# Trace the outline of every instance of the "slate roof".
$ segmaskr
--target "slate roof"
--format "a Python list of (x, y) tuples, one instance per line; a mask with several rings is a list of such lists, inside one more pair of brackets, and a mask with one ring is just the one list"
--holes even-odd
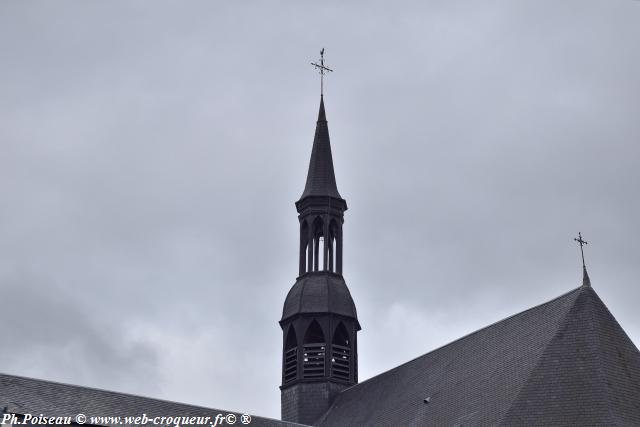
[(327, 122), (325, 112), (323, 97), (321, 97), (319, 112), (313, 144), (305, 188), (299, 200), (301, 200), (309, 196), (328, 196), (341, 199), (337, 187), (334, 170)]
[(640, 353), (591, 287), (583, 286), (553, 300), (505, 319), (343, 391), (319, 423), (320, 427), (394, 426), (640, 426)]
[[(150, 418), (157, 416), (209, 416), (213, 418), (219, 413), (226, 415), (232, 413), (237, 416), (236, 425), (243, 425), (240, 421), (241, 413), (197, 406), (109, 391), (17, 376), (0, 374), (0, 410), (6, 408), (5, 412), (25, 415), (29, 413), (35, 416), (42, 414), (49, 417), (66, 416), (75, 417), (78, 413), (88, 416), (141, 416), (145, 414)], [(250, 426), (267, 427), (294, 427), (300, 424), (252, 416)], [(120, 425), (112, 423), (109, 425)]]
[(287, 294), (283, 308), (282, 321), (299, 313), (334, 313), (357, 319), (357, 314), (355, 304), (342, 276), (338, 274), (326, 271), (308, 273), (300, 277)]
[[(498, 322), (343, 391), (318, 423), (320, 427), (403, 426), (640, 426), (640, 353), (592, 288), (584, 285), (555, 299)], [(227, 411), (29, 378), (0, 374), (0, 407), (12, 413), (30, 413), (51, 416), (74, 416), (79, 413), (100, 416), (211, 416)], [(293, 427), (299, 424), (252, 416), (251, 425), (261, 427)], [(332, 275), (308, 275), (314, 279), (331, 280)]]

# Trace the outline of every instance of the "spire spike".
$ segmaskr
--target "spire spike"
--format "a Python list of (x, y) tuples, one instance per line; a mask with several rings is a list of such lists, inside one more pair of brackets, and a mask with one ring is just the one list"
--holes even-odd
[(578, 242), (579, 246), (580, 245), (582, 261), (583, 269), (583, 282), (582, 286), (591, 286), (590, 279), (588, 275), (585, 263), (583, 248), (583, 246), (588, 244), (588, 242), (584, 240), (583, 239), (580, 232), (578, 234), (578, 238), (574, 238), (574, 241)]

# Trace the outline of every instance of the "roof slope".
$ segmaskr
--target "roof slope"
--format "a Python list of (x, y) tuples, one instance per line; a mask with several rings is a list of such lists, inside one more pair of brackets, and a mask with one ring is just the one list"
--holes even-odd
[(614, 426), (640, 425), (640, 353), (630, 340), (591, 287), (583, 286), (553, 300), (503, 320), (348, 389), (339, 395), (320, 423), (321, 427), (356, 426), (477, 426), (504, 425), (587, 426), (591, 425)]
[(580, 293), (564, 322), (548, 346), (503, 420), (503, 425), (577, 425), (640, 426), (640, 353), (593, 290), (586, 286)]
[[(237, 417), (236, 425), (243, 425), (240, 421), (241, 413), (223, 410), (207, 408), (168, 401), (97, 389), (3, 374), (0, 374), (0, 408), (7, 412), (24, 415), (28, 413), (36, 415), (43, 414), (48, 417), (69, 416), (73, 418), (78, 414), (85, 414), (88, 418), (92, 416), (115, 417), (141, 416), (145, 414), (150, 418), (158, 416), (172, 417), (181, 416), (208, 416), (212, 418), (209, 423), (203, 424), (209, 426), (218, 413), (225, 416), (232, 413)], [(290, 427), (301, 426), (299, 424), (252, 416), (250, 425), (262, 427)]]
[(305, 188), (299, 200), (309, 196), (328, 196), (341, 199), (337, 186), (335, 176), (327, 122), (325, 112), (323, 98), (321, 97), (320, 107), (313, 144)]

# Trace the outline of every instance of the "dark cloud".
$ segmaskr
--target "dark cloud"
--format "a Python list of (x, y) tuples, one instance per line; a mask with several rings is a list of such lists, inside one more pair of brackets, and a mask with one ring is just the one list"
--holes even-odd
[(0, 355), (0, 363), (11, 368), (12, 373), (30, 376), (41, 376), (48, 379), (62, 381), (72, 378), (78, 383), (91, 386), (99, 383), (104, 387), (116, 387), (136, 377), (148, 377), (143, 387), (133, 388), (140, 392), (159, 392), (156, 349), (131, 334), (125, 323), (111, 324), (103, 321), (103, 316), (91, 314), (101, 312), (100, 301), (94, 301), (86, 305), (78, 304), (78, 300), (58, 286), (43, 279), (17, 274), (10, 277), (5, 276), (1, 283), (4, 303), (1, 318), (5, 326), (2, 338), (6, 348), (12, 349)]
[(278, 321), (282, 302), (297, 273), (297, 219), (293, 204), (303, 189), (318, 105), (318, 81), (309, 64), (324, 45), (333, 72), (326, 82), (326, 104), (339, 190), (349, 203), (345, 225), (345, 276), (361, 314), (360, 369), (362, 380), (501, 318), (564, 293), (581, 283), (580, 259), (572, 238), (580, 230), (590, 242), (586, 254), (594, 287), (634, 341), (640, 341), (640, 324), (634, 304), (640, 297), (637, 279), (640, 204), (637, 197), (640, 127), (638, 120), (640, 3), (632, 1), (433, 2), (405, 3), (242, 4), (154, 2), (153, 6), (129, 2), (3, 2), (0, 6), (0, 285), (5, 305), (0, 314), (5, 336), (17, 345), (0, 356), (3, 371), (278, 417), (281, 345)]

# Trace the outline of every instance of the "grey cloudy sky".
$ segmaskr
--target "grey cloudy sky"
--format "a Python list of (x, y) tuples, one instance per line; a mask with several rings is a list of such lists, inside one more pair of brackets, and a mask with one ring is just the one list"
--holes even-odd
[(0, 321), (3, 326), (0, 371), (264, 415), (279, 418), (281, 305), (297, 274), (297, 219), (294, 204), (303, 190), (319, 101), (319, 81), (310, 64), (325, 46), (327, 63), (335, 69), (326, 83), (326, 105), (339, 190), (350, 206), (345, 219), (345, 277), (356, 303), (363, 328), (358, 338), (361, 381), (493, 322), (571, 290), (581, 283), (580, 253), (572, 239), (580, 230), (589, 242), (586, 255), (593, 286), (636, 344), (640, 343), (640, 234), (638, 186), (640, 179), (640, 2), (634, 0), (361, 2), (4, 1), (0, 3)]

